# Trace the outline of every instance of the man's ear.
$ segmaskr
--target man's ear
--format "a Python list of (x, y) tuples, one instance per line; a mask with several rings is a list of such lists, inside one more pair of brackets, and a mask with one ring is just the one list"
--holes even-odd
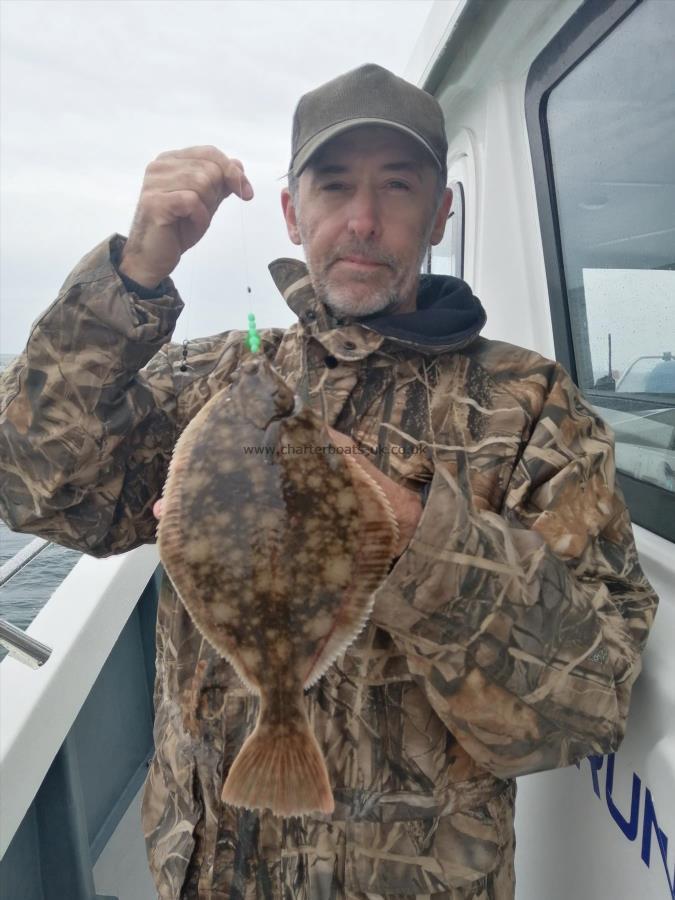
[(445, 230), (453, 199), (453, 191), (449, 188), (445, 188), (444, 195), (438, 211), (435, 218), (430, 240), (430, 244), (434, 246), (440, 243), (444, 235)]
[(288, 234), (290, 239), (294, 244), (299, 245), (302, 243), (298, 227), (297, 220), (296, 211), (288, 188), (283, 188), (281, 194), (281, 200), (282, 208), (287, 227)]

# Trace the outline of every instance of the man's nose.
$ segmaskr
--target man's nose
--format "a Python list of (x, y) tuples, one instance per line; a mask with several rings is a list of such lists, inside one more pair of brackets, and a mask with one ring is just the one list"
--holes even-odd
[(348, 229), (349, 233), (363, 240), (380, 236), (381, 227), (380, 220), (380, 213), (376, 194), (369, 190), (356, 191), (351, 200), (348, 211)]

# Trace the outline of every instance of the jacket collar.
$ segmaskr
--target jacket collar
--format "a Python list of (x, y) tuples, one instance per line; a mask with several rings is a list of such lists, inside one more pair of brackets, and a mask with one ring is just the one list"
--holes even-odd
[(459, 349), (468, 345), (477, 337), (486, 320), (484, 309), (467, 284), (460, 279), (449, 276), (431, 275), (420, 275), (418, 295), (418, 309), (412, 313), (393, 315), (379, 315), (358, 319), (351, 317), (337, 317), (316, 297), (305, 261), (289, 258), (280, 258), (269, 264), (269, 270), (276, 285), (291, 310), (295, 313), (304, 332), (318, 338), (323, 344), (339, 342), (348, 330), (351, 337), (363, 335), (372, 350), (375, 342), (379, 347), (385, 341), (429, 354)]

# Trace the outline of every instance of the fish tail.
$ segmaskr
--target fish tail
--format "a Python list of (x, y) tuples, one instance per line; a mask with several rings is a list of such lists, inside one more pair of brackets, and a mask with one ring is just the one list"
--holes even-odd
[(333, 813), (334, 800), (323, 755), (307, 718), (292, 729), (283, 724), (266, 725), (261, 722), (245, 742), (231, 767), (222, 791), (221, 801), (251, 809), (270, 809), (277, 816), (295, 816), (312, 812)]

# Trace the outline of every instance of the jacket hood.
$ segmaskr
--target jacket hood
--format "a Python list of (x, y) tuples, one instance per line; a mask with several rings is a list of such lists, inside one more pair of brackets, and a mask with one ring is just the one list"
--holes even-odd
[(361, 318), (349, 317), (337, 317), (316, 297), (306, 265), (303, 261), (282, 257), (270, 263), (269, 270), (278, 289), (305, 329), (312, 333), (319, 333), (350, 325), (357, 325), (380, 334), (394, 342), (428, 352), (457, 349), (471, 343), (484, 327), (487, 317), (479, 299), (475, 297), (467, 283), (457, 277), (427, 274), (420, 275), (416, 310), (411, 313), (376, 315)]

